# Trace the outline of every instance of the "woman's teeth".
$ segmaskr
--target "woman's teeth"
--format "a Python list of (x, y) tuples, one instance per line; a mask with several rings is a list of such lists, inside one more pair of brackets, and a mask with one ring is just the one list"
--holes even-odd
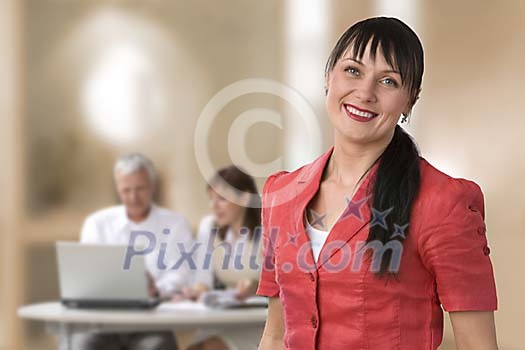
[(376, 116), (377, 114), (366, 112), (360, 111), (348, 105), (345, 105), (346, 110), (350, 113), (361, 117), (368, 118), (372, 118)]

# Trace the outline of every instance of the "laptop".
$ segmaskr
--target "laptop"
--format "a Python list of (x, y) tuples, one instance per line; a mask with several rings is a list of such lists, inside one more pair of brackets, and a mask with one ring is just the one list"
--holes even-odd
[(129, 269), (125, 270), (124, 265), (127, 246), (123, 245), (91, 244), (86, 244), (75, 242), (56, 242), (56, 248), (61, 300), (62, 304), (71, 308), (100, 308), (123, 309), (150, 309), (155, 307), (160, 303), (159, 299), (150, 297), (148, 291), (147, 273), (144, 256), (133, 256)]

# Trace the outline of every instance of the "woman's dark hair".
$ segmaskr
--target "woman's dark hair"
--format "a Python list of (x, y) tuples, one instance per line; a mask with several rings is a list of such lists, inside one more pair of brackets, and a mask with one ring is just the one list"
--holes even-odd
[[(377, 211), (384, 212), (391, 209), (385, 220), (388, 230), (379, 225), (370, 227), (367, 243), (378, 241), (385, 245), (391, 241), (397, 240), (403, 243), (405, 238), (399, 235), (392, 236), (396, 225), (400, 227), (409, 224), (412, 205), (418, 194), (420, 185), (419, 151), (414, 141), (404, 130), (401, 126), (396, 125), (392, 140), (379, 158), (379, 163), (375, 177), (368, 184), (374, 187), (368, 191), (373, 194), (368, 204)], [(330, 55), (325, 68), (325, 74), (329, 74), (346, 51), (351, 49), (355, 59), (361, 59), (370, 42), (370, 59), (375, 59), (379, 47), (387, 63), (400, 72), (403, 87), (407, 88), (411, 97), (411, 106), (417, 100), (421, 86), (424, 65), (422, 44), (416, 34), (403, 22), (394, 18), (378, 17), (364, 20), (353, 25), (340, 37)], [(392, 249), (385, 249), (379, 266), (378, 277), (396, 275), (389, 270), (393, 254)], [(410, 232), (410, 225), (404, 231), (405, 237)]]
[[(252, 177), (234, 165), (231, 165), (218, 170), (208, 183), (208, 190), (212, 190), (216, 186), (221, 186), (222, 181), (224, 181), (235, 189), (242, 193), (249, 193), (251, 202), (247, 204), (243, 223), (243, 230), (249, 230), (248, 235), (250, 240), (258, 239), (255, 236), (261, 224), (261, 202), (255, 181)], [(222, 227), (218, 227), (218, 235), (220, 240), (224, 240), (229, 227), (227, 225)]]

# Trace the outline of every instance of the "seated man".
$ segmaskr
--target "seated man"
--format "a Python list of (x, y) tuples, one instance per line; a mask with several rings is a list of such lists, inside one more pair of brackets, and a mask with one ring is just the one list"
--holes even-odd
[[(130, 242), (132, 231), (146, 231), (154, 235), (157, 241), (155, 250), (145, 256), (146, 267), (149, 275), (149, 289), (152, 296), (168, 297), (186, 287), (190, 278), (190, 271), (187, 263), (174, 270), (170, 268), (180, 260), (180, 251), (177, 247), (177, 243), (181, 243), (186, 247), (191, 247), (192, 241), (192, 234), (187, 220), (179, 214), (153, 204), (153, 196), (156, 186), (156, 173), (150, 160), (139, 154), (127, 154), (118, 159), (114, 167), (114, 175), (116, 187), (122, 205), (107, 208), (96, 212), (87, 217), (82, 228), (81, 237), (81, 243), (132, 244), (138, 242)], [(164, 332), (143, 332), (118, 334), (102, 333), (80, 334), (74, 338), (74, 349), (88, 350), (95, 349), (99, 350), (108, 349), (134, 349), (138, 350), (149, 349), (172, 350), (178, 348), (172, 331)], [(161, 242), (166, 242), (164, 255), (159, 259)], [(166, 268), (158, 262), (162, 261)]]

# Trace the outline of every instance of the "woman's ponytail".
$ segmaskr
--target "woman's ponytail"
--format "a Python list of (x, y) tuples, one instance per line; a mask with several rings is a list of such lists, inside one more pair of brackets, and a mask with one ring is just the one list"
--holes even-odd
[[(402, 243), (410, 231), (410, 214), (413, 203), (418, 194), (420, 185), (420, 170), (419, 165), (420, 155), (417, 146), (411, 137), (400, 125), (396, 125), (392, 140), (380, 157), (379, 164), (375, 177), (370, 183), (373, 187), (372, 192), (372, 200), (369, 204), (375, 211), (372, 218), (379, 213), (387, 214), (385, 220), (388, 230), (379, 224), (370, 225), (370, 229), (367, 244), (374, 241), (378, 241), (383, 245), (380, 253), (382, 254), (378, 274), (380, 278), (387, 273), (395, 275), (395, 271), (390, 270), (391, 261), (394, 256), (392, 249), (386, 249), (389, 242), (396, 240)], [(400, 234), (394, 234), (396, 227)]]

